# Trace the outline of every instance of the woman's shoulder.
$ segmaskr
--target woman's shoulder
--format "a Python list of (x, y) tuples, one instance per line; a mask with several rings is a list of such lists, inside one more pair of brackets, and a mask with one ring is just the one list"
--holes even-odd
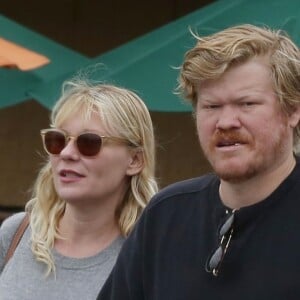
[(5, 219), (1, 225), (0, 233), (1, 232), (11, 232), (9, 231), (15, 232), (20, 224), (24, 218), (26, 213), (24, 212), (19, 212), (12, 215)]
[(18, 228), (24, 218), (26, 213), (24, 212), (20, 212), (15, 214), (14, 214), (5, 219), (1, 225), (0, 230), (0, 243), (5, 247), (8, 243), (9, 245), (11, 240)]
[(4, 265), (4, 259), (7, 252), (11, 243), (12, 239), (25, 216), (26, 212), (21, 212), (14, 214), (4, 220), (1, 225), (0, 230), (0, 274), (2, 270)]

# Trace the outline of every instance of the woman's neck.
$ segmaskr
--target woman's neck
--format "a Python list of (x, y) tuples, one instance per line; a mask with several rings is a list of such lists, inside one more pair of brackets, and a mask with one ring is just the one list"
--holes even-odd
[(59, 223), (59, 233), (61, 237), (56, 239), (54, 248), (60, 253), (66, 256), (75, 257), (85, 257), (95, 255), (112, 243), (121, 233), (113, 212), (103, 210), (101, 211), (95, 209), (90, 212), (84, 211), (79, 211), (68, 205), (67, 206), (65, 212)]

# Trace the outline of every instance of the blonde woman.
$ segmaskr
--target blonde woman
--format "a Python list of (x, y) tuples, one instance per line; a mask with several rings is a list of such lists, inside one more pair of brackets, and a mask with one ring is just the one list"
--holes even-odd
[(15, 232), (24, 217), (24, 213), (17, 214), (5, 220), (0, 230), (0, 291), (1, 299), (61, 299), (95, 299), (99, 289), (99, 280), (103, 284), (111, 270), (125, 238), (130, 232), (147, 203), (157, 191), (157, 184), (154, 176), (155, 170), (155, 146), (153, 128), (149, 112), (141, 99), (134, 93), (126, 89), (104, 84), (90, 84), (85, 81), (72, 81), (64, 84), (62, 95), (52, 111), (50, 128), (41, 130), (43, 144), (48, 157), (35, 182), (33, 197), (25, 207), (30, 217), (30, 223), (12, 257), (4, 267), (4, 257)]

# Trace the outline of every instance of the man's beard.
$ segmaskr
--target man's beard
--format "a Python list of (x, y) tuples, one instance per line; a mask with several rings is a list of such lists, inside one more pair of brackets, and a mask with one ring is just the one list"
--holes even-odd
[[(287, 129), (283, 124), (281, 130), (277, 133), (277, 137), (273, 137), (270, 144), (265, 143), (265, 145), (259, 144), (260, 148), (256, 148), (254, 140), (247, 136), (233, 131), (222, 131), (218, 130), (214, 135), (208, 148), (203, 150), (214, 171), (222, 180), (233, 183), (243, 182), (252, 178), (262, 173), (269, 168), (272, 164), (276, 164), (277, 161), (286, 150), (286, 144), (288, 134)], [(234, 144), (237, 143), (243, 145), (240, 147), (248, 147), (249, 153), (244, 162), (239, 162), (239, 165), (232, 164), (232, 167), (228, 166), (226, 167), (222, 166), (218, 166), (218, 161), (214, 162), (214, 155), (215, 147), (223, 143), (230, 143)], [(235, 159), (229, 156), (227, 159)], [(224, 156), (224, 160), (226, 160), (226, 153)], [(221, 158), (216, 159), (220, 160)]]

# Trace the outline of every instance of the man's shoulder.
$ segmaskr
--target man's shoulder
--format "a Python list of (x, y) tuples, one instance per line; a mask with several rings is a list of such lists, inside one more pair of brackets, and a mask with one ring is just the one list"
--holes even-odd
[(187, 197), (190, 199), (196, 196), (199, 197), (199, 194), (206, 192), (211, 185), (219, 180), (215, 174), (207, 174), (200, 177), (193, 178), (177, 182), (169, 185), (164, 188), (157, 193), (153, 198), (148, 206), (148, 210), (155, 206), (159, 203), (170, 200), (173, 200), (177, 198), (183, 199), (183, 198)]

